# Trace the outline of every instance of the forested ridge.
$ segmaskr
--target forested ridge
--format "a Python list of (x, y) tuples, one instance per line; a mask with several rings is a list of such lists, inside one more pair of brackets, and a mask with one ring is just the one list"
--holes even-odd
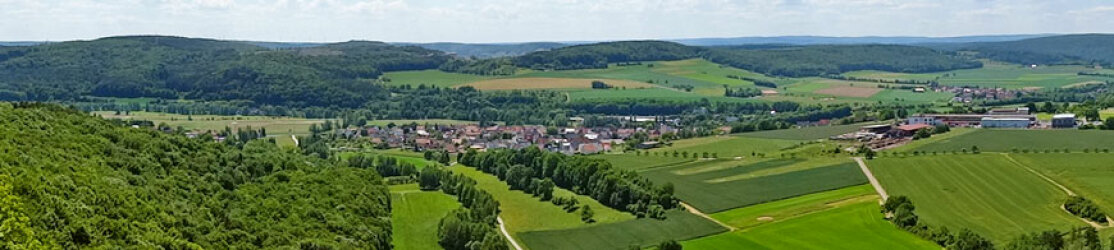
[(827, 75), (859, 70), (875, 70), (912, 73), (931, 72), (982, 67), (981, 63), (970, 59), (926, 48), (900, 45), (822, 45), (813, 46), (761, 49), (718, 48), (707, 52), (705, 56), (708, 60), (717, 63), (770, 75), (798, 77)]
[(1093, 64), (1110, 65), (1114, 64), (1114, 47), (1110, 46), (1114, 41), (1114, 35), (1104, 34), (1081, 34), (1079, 35), (1069, 35), (1035, 38), (1016, 41), (979, 43), (966, 44), (953, 49), (976, 51), (983, 57), (1003, 61), (1024, 64), (1081, 64), (1088, 65)]
[(375, 170), (338, 166), (332, 162), (305, 156), (263, 140), (252, 140), (245, 144), (219, 143), (143, 128), (130, 128), (122, 122), (100, 119), (81, 112), (50, 104), (0, 103), (0, 199), (0, 249), (150, 248), (175, 249), (252, 249), (285, 247), (307, 249), (389, 249), (391, 244), (390, 203), (387, 189)]
[(238, 42), (172, 37), (142, 36), (138, 37), (112, 37), (89, 41), (55, 43), (29, 47), (4, 47), (0, 52), (0, 100), (69, 101), (78, 100), (87, 95), (109, 97), (154, 97), (170, 99), (228, 100), (245, 100), (260, 104), (281, 105), (293, 107), (320, 106), (357, 107), (369, 101), (385, 99), (389, 94), (380, 87), (360, 79), (376, 79), (383, 71), (434, 69), (452, 58), (443, 52), (414, 47), (399, 47), (377, 42), (347, 42), (314, 47), (273, 50)]

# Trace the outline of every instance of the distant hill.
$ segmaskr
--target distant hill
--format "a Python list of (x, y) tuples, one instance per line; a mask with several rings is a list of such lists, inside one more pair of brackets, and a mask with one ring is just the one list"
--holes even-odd
[(533, 52), (553, 49), (568, 46), (567, 44), (550, 42), (537, 42), (533, 43), (494, 44), (444, 43), (392, 43), (398, 45), (409, 45), (422, 47), (427, 49), (443, 51), (461, 57), (469, 58), (473, 57), (482, 59), (487, 58), (517, 56)]
[(969, 58), (921, 47), (900, 45), (818, 45), (814, 46), (780, 47), (769, 49), (751, 49), (747, 46), (737, 47), (723, 47), (711, 49), (703, 55), (709, 61), (770, 75), (798, 77), (834, 74), (858, 70), (877, 70), (895, 72), (931, 72), (981, 67), (982, 64)]
[(1069, 35), (1035, 38), (1016, 41), (1003, 42), (971, 43), (953, 47), (952, 50), (967, 50), (980, 52), (980, 56), (997, 60), (1025, 64), (1097, 64), (1110, 65), (1114, 64), (1114, 35), (1108, 34), (1082, 34), (1078, 35)]
[(625, 41), (621, 42), (609, 42), (565, 47), (552, 50), (529, 53), (512, 59), (514, 65), (525, 68), (566, 70), (571, 69), (606, 68), (609, 63), (614, 63), (644, 61), (677, 60), (696, 57), (705, 49), (664, 41)]
[(252, 102), (257, 104), (295, 106), (331, 106), (356, 107), (370, 100), (386, 98), (388, 94), (379, 87), (357, 80), (377, 77), (384, 71), (434, 69), (452, 58), (442, 52), (411, 46), (395, 46), (379, 42), (347, 42), (310, 47), (274, 50), (242, 42), (159, 36), (134, 36), (130, 37), (113, 37), (87, 41), (54, 43), (30, 47), (0, 47), (0, 100), (76, 100), (88, 95), (108, 97), (149, 97)]
[(1013, 41), (1032, 38), (1050, 36), (1046, 34), (1028, 34), (1024, 35), (998, 35), (976, 36), (942, 37), (888, 36), (844, 37), (803, 36), (746, 37), (716, 38), (671, 39), (670, 41), (692, 46), (720, 46), (766, 44), (807, 45), (838, 45), (861, 44), (891, 44), (908, 45), (942, 43), (961, 43), (986, 42)]

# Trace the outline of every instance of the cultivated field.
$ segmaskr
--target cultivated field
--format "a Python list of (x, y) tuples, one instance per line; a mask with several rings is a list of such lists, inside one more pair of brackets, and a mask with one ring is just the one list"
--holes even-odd
[(442, 249), (437, 243), (438, 239), (437, 233), (439, 221), (451, 211), (461, 206), (454, 198), (439, 191), (419, 191), (417, 184), (402, 185), (390, 186), (391, 198), (392, 243), (396, 249), (404, 250), (411, 249), (417, 250), (436, 249)]
[(667, 211), (667, 219), (663, 220), (646, 218), (615, 223), (561, 230), (526, 232), (518, 235), (529, 249), (581, 249), (586, 250), (609, 249), (627, 249), (631, 246), (646, 246), (655, 245), (666, 240), (687, 240), (723, 232), (727, 230), (717, 224), (702, 217), (686, 212), (678, 210)]
[(156, 124), (165, 123), (172, 127), (180, 126), (188, 130), (204, 130), (219, 131), (229, 127), (234, 131), (238, 129), (245, 129), (249, 127), (253, 129), (266, 128), (268, 136), (275, 138), (279, 145), (294, 146), (290, 135), (309, 135), (309, 126), (325, 122), (321, 119), (310, 119), (286, 117), (251, 116), (228, 116), (206, 115), (187, 115), (153, 112), (143, 112), (139, 111), (128, 114), (122, 113), (118, 115), (110, 111), (98, 111), (93, 113), (109, 119), (117, 118), (122, 119), (149, 120)]
[(754, 153), (769, 153), (798, 144), (800, 141), (794, 140), (772, 139), (753, 138), (733, 136), (717, 136), (713, 137), (703, 137), (673, 141), (671, 146), (648, 150), (651, 152), (668, 153), (672, 153), (673, 151), (695, 153), (701, 154), (705, 152), (717, 154), (720, 158), (743, 157), (750, 157)]
[(799, 159), (775, 159), (756, 162), (721, 159), (697, 164), (685, 164), (646, 171), (639, 173), (657, 183), (674, 183), (677, 197), (689, 204), (706, 213), (711, 213), (828, 190), (866, 183), (865, 178), (854, 163), (850, 163), (832, 164), (832, 160), (807, 161)]
[(601, 81), (615, 88), (625, 88), (629, 89), (646, 88), (655, 88), (656, 86), (647, 83), (627, 80), (607, 79), (567, 78), (538, 78), (531, 77), (527, 78), (510, 78), (486, 80), (464, 84), (480, 90), (502, 90), (525, 89), (591, 89), (591, 83), (594, 81)]
[(667, 166), (696, 161), (693, 159), (667, 156), (637, 155), (629, 153), (624, 153), (622, 154), (601, 154), (589, 156), (591, 158), (595, 158), (607, 160), (609, 162), (615, 167), (621, 169), (637, 171)]
[(858, 77), (880, 79), (930, 80), (937, 79), (942, 85), (965, 86), (1000, 87), (1015, 89), (1020, 89), (1028, 87), (1045, 88), (1055, 88), (1092, 81), (1104, 81), (1109, 79), (1091, 76), (1081, 76), (1076, 73), (1083, 71), (1092, 71), (1090, 67), (1070, 65), (1060, 66), (1040, 66), (1036, 68), (1032, 68), (1022, 65), (986, 61), (983, 68), (958, 70), (935, 73), (912, 74), (872, 71), (860, 71), (844, 73), (845, 75)]
[(799, 128), (764, 131), (741, 133), (735, 135), (743, 137), (772, 139), (793, 140), (811, 140), (826, 139), (832, 136), (858, 131), (860, 127), (868, 124), (849, 124), (847, 125), (818, 126)]
[(828, 88), (820, 89), (812, 92), (816, 94), (829, 95), (841, 97), (864, 98), (870, 97), (882, 91), (884, 89), (873, 87), (830, 87)]
[(971, 150), (971, 146), (977, 146), (982, 152), (1010, 152), (1015, 149), (1022, 150), (1026, 149), (1042, 151), (1047, 150), (1061, 150), (1068, 149), (1072, 151), (1080, 151), (1084, 149), (1114, 149), (1114, 144), (1109, 143), (1114, 140), (1114, 131), (1064, 129), (1060, 130), (1014, 130), (980, 129), (975, 131), (921, 146), (912, 150), (930, 152), (934, 151), (941, 152), (950, 152), (964, 149)]
[(740, 229), (746, 229), (768, 224), (780, 222), (810, 214), (824, 211), (868, 200), (876, 200), (880, 199), (871, 185), (859, 185), (840, 189), (804, 195), (787, 199), (765, 203), (729, 210), (709, 215), (714, 219)]
[(1021, 234), (1054, 229), (1063, 230), (1086, 225), (1075, 217), (1060, 209), (1060, 205), (1068, 198), (1067, 194), (1043, 179), (1012, 162), (1003, 155), (986, 153), (978, 155), (953, 155), (929, 157), (885, 158), (866, 161), (890, 196), (903, 195), (910, 197), (916, 207), (917, 213), (923, 221), (932, 225), (946, 226), (954, 231), (965, 227), (1002, 244)]
[(414, 87), (421, 85), (434, 86), (446, 88), (468, 83), (490, 79), (493, 77), (470, 74), (453, 73), (436, 70), (421, 70), (419, 71), (409, 71), (387, 72), (383, 74), (380, 82), (389, 85), (410, 85)]
[(1010, 154), (1009, 156), (1021, 163), (1034, 169), (1064, 185), (1073, 191), (1095, 202), (1109, 214), (1114, 212), (1114, 163), (1114, 154), (1079, 153), (1057, 154), (1045, 154)]
[(896, 227), (884, 219), (877, 202), (869, 199), (824, 211), (810, 214), (780, 222), (772, 223), (745, 230), (733, 232), (682, 242), (685, 249), (923, 249), (928, 250), (941, 248), (933, 243), (919, 238)]
[[(507, 230), (515, 235), (522, 232), (531, 231), (552, 230), (574, 228), (590, 225), (581, 221), (579, 213), (566, 213), (562, 208), (547, 201), (541, 201), (536, 197), (518, 190), (510, 190), (508, 185), (494, 176), (466, 166), (457, 165), (449, 168), (452, 172), (464, 174), (478, 182), (478, 187), (492, 194), (500, 204), (501, 216), (506, 224)], [(581, 203), (589, 205), (595, 214), (596, 224), (604, 224), (634, 219), (633, 215), (615, 210), (605, 206), (587, 196), (576, 195), (576, 199)], [(553, 197), (568, 197), (574, 195), (571, 191), (555, 188)]]

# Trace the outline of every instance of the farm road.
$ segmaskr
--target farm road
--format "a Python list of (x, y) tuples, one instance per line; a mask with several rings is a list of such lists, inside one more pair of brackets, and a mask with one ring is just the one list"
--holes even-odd
[(866, 176), (871, 184), (881, 197), (883, 202), (888, 199), (888, 195), (877, 179), (875, 177), (865, 163), (861, 157), (854, 157), (853, 159), (857, 162), (865, 176)]
[(725, 228), (729, 229), (729, 231), (735, 231), (738, 229), (734, 227), (712, 218), (704, 213), (686, 203), (682, 202), (680, 204), (689, 212), (709, 220), (714, 222)]

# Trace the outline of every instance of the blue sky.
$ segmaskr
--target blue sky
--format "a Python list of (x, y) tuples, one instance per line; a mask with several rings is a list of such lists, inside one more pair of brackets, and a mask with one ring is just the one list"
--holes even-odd
[(430, 42), (434, 41), (475, 42), (571, 41), (714, 37), (802, 35), (838, 36), (953, 36), (989, 34), (1060, 33), (1114, 33), (1114, 1), (1084, 0), (780, 0), (556, 0), (544, 1), (522, 0), (132, 0), (0, 0), (0, 41), (54, 41), (96, 38), (115, 35), (152, 34), (246, 40), (325, 42), (355, 40), (370, 40), (400, 42)]

